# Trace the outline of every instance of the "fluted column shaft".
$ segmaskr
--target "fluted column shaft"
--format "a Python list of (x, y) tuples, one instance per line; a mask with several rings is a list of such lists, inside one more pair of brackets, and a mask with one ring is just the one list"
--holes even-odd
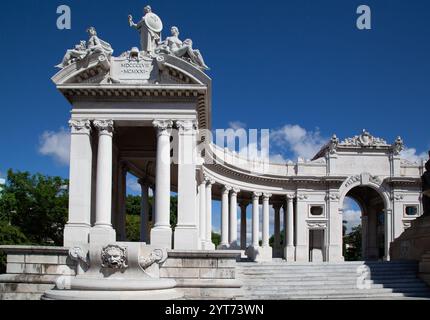
[(200, 183), (199, 188), (199, 213), (200, 235), (200, 239), (202, 242), (206, 240), (206, 183), (204, 180)]
[(288, 219), (287, 225), (288, 229), (287, 236), (287, 246), (293, 247), (294, 245), (294, 208), (293, 201), (294, 197), (292, 196), (288, 196), (287, 199), (287, 215)]
[(239, 191), (241, 190), (233, 188), (230, 194), (230, 225), (229, 238), (229, 242), (231, 246), (236, 247), (237, 245), (237, 236), (238, 232), (237, 219), (237, 196)]
[(261, 195), (261, 193), (254, 193), (253, 195), (252, 220), (252, 243), (253, 247), (258, 247), (259, 245), (259, 199)]
[(170, 144), (171, 129), (173, 125), (173, 121), (163, 121), (154, 121), (153, 124), (157, 131), (157, 142), (156, 165), (156, 175), (155, 182), (157, 191), (155, 197), (155, 210), (156, 214), (154, 227), (151, 232), (151, 244), (160, 246), (164, 248), (172, 248), (172, 241), (171, 236), (172, 232), (170, 224)]
[(206, 180), (206, 231), (206, 240), (208, 244), (212, 243), (212, 186), (215, 182), (212, 180)]
[(269, 194), (264, 194), (263, 197), (263, 220), (262, 241), (262, 246), (265, 247), (269, 247), (269, 243), (270, 223), (270, 213), (269, 202), (271, 195)]
[(225, 186), (224, 187), (222, 191), (222, 202), (221, 223), (221, 246), (227, 246), (228, 244), (228, 234), (229, 230), (228, 226), (229, 222), (229, 193), (231, 189), (231, 187)]
[(101, 228), (112, 228), (111, 220), (112, 204), (112, 148), (113, 126), (113, 120), (94, 120), (94, 125), (98, 130), (99, 134), (98, 149), (97, 162), (96, 197), (96, 219), (95, 226)]
[(281, 230), (280, 221), (280, 212), (281, 206), (279, 205), (275, 205), (273, 206), (274, 210), (274, 247), (276, 254), (279, 254), (280, 242), (280, 234)]

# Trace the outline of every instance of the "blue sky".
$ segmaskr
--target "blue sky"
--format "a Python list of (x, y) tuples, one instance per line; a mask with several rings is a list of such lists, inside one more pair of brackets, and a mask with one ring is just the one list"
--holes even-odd
[[(208, 73), (213, 78), (213, 128), (226, 128), (240, 124), (249, 128), (266, 128), (285, 133), (284, 144), (273, 147), (284, 159), (293, 159), (311, 151), (334, 133), (343, 138), (357, 134), (364, 128), (391, 142), (400, 134), (408, 147), (408, 156), (415, 157), (430, 148), (430, 138), (428, 132), (430, 89), (430, 2), (418, 0), (363, 1), (341, 0), (312, 1), (306, 0), (272, 1), (154, 1), (148, 2), (165, 23), (164, 37), (171, 25), (178, 25), (182, 38), (193, 38), (195, 48), (200, 49), (211, 69)], [(4, 1), (0, 10), (2, 75), (0, 82), (1, 94), (0, 176), (9, 168), (68, 177), (67, 152), (63, 138), (68, 138), (66, 130), (70, 107), (66, 101), (56, 90), (50, 78), (57, 71), (53, 66), (60, 62), (65, 50), (86, 37), (85, 30), (92, 25), (96, 27), (101, 38), (111, 43), (117, 55), (139, 43), (137, 33), (128, 27), (126, 16), (130, 13), (140, 18), (145, 2), (132, 0), (125, 2), (111, 1), (77, 1), (24, 0), (20, 1)], [(356, 28), (356, 9), (361, 4), (368, 4), (372, 11), (372, 30), (361, 31)], [(72, 29), (60, 31), (56, 27), (56, 8), (63, 3), (72, 8)], [(302, 150), (305, 144), (311, 149)]]

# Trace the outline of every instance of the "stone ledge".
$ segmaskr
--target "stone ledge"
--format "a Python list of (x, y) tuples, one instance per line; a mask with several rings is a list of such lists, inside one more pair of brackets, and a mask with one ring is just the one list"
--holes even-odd
[(55, 284), (56, 281), (60, 275), (51, 275), (29, 274), (1, 274), (0, 277), (0, 283), (27, 283), (48, 284)]
[(240, 259), (241, 255), (241, 250), (204, 250), (206, 251), (200, 250), (168, 250), (168, 257), (189, 258), (210, 258), (214, 259), (218, 258), (225, 259)]
[(235, 279), (176, 279), (177, 287), (183, 288), (181, 287), (188, 288), (241, 288), (243, 284), (242, 281)]
[(65, 247), (60, 247), (38, 246), (28, 246), (12, 245), (14, 246), (8, 245), (0, 245), (0, 251), (2, 251), (8, 254), (45, 254), (43, 255), (50, 254), (63, 254), (68, 255), (69, 248)]

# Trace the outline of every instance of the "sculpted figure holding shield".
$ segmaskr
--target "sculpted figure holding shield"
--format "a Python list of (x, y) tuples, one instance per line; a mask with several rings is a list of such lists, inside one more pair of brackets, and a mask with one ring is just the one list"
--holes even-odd
[(146, 6), (144, 9), (144, 15), (139, 23), (134, 23), (133, 18), (130, 14), (128, 17), (130, 27), (137, 29), (140, 35), (141, 50), (148, 54), (152, 54), (160, 41), (161, 41), (161, 33), (163, 26), (161, 19), (157, 15), (153, 13), (150, 6)]

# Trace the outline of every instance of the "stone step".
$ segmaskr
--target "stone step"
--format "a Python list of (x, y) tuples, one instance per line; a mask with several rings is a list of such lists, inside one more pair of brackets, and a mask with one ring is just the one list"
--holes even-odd
[[(379, 289), (378, 288), (372, 289), (366, 289), (360, 290), (356, 288), (354, 289), (347, 288), (325, 289), (327, 288), (321, 289), (314, 288), (306, 289), (298, 289), (287, 291), (289, 290), (270, 290), (268, 287), (265, 291), (264, 288), (259, 289), (255, 287), (249, 294), (256, 295), (265, 295), (288, 294), (296, 296), (303, 296), (307, 295), (316, 296), (341, 295), (347, 295), (351, 294), (360, 295), (368, 295), (372, 294), (376, 295), (398, 293), (406, 295), (411, 294), (426, 294), (430, 296), (430, 291), (426, 288), (403, 288), (399, 290), (387, 288)], [(248, 290), (245, 289), (245, 294)]]
[(54, 286), (55, 285), (49, 284), (41, 284), (19, 283), (0, 283), (0, 292), (5, 293), (42, 293), (53, 288)]
[(0, 293), (0, 300), (40, 300), (42, 295), (42, 293), (11, 293), (5, 292), (7, 293)]
[(376, 294), (360, 295), (355, 294), (341, 295), (312, 296), (312, 295), (301, 296), (289, 295), (257, 295), (238, 297), (237, 300), (430, 300), (430, 295), (426, 294), (416, 294), (408, 296), (400, 293), (393, 293), (389, 295), (382, 294), (380, 295)]
[[(258, 283), (250, 281), (245, 283), (244, 288), (277, 288), (281, 289), (308, 288), (320, 287), (329, 288), (357, 288), (357, 283), (355, 282), (344, 283), (340, 282), (296, 282), (278, 283), (276, 284), (272, 283), (268, 284), (262, 283)], [(427, 288), (426, 284), (422, 282), (416, 281), (417, 282), (410, 283), (404, 282), (406, 283), (368, 283), (373, 288)]]

